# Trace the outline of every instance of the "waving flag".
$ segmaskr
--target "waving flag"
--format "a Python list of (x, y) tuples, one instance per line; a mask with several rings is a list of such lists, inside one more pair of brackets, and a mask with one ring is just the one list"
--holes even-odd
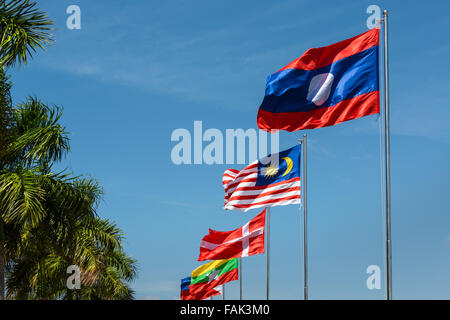
[(195, 300), (195, 298), (190, 294), (189, 287), (191, 279), (191, 277), (186, 277), (181, 280), (181, 291), (180, 296), (181, 300)]
[(190, 295), (197, 300), (199, 296), (203, 299), (216, 294), (208, 295), (214, 291), (218, 291), (217, 287), (231, 281), (238, 280), (239, 277), (238, 272), (238, 259), (226, 259), (224, 260), (216, 260), (201, 266), (194, 270), (191, 274), (189, 289)]
[(209, 229), (209, 234), (202, 239), (200, 246), (200, 254), (197, 261), (226, 259), (231, 258), (246, 257), (252, 255), (264, 253), (264, 239), (265, 217), (266, 210), (264, 209), (262, 212), (243, 226), (235, 230), (223, 232)]
[(189, 287), (191, 283), (191, 277), (187, 277), (181, 280), (181, 295), (180, 293), (181, 300), (201, 300), (206, 299), (213, 296), (222, 294), (222, 286), (217, 287), (210, 290), (209, 291), (201, 292), (195, 295), (191, 294)]
[[(264, 161), (260, 160), (252, 163), (240, 171), (232, 169), (226, 170), (223, 175), (223, 184), (225, 191), (224, 209), (229, 210), (247, 211), (254, 208), (267, 207), (300, 203), (300, 144), (277, 154), (268, 156)], [(278, 161), (268, 163), (267, 159), (277, 159)]]
[(267, 78), (265, 96), (259, 109), (257, 118), (258, 128), (266, 130), (283, 130), (292, 131), (330, 126), (346, 121), (378, 113), (380, 112), (379, 95), (379, 61), (378, 57), (379, 43), (379, 29), (375, 28), (355, 37), (325, 47), (309, 49), (300, 57)]

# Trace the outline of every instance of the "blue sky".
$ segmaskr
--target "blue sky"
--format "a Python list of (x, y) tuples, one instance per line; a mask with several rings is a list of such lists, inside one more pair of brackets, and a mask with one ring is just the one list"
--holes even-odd
[[(450, 113), (449, 82), (450, 26), (448, 1), (419, 2), (377, 1), (213, 1), (94, 1), (40, 0), (38, 5), (57, 22), (56, 44), (34, 58), (27, 67), (11, 70), (14, 102), (21, 102), (30, 94), (64, 107), (63, 122), (71, 133), (72, 152), (60, 166), (79, 174), (93, 175), (104, 187), (106, 192), (99, 214), (116, 222), (126, 232), (126, 251), (138, 260), (138, 277), (132, 284), (138, 299), (178, 299), (180, 280), (196, 268), (200, 241), (210, 228), (224, 230), (236, 229), (260, 211), (224, 213), (221, 174), (230, 166), (240, 170), (244, 165), (173, 165), (170, 156), (174, 143), (170, 141), (171, 132), (179, 127), (193, 131), (194, 120), (202, 120), (204, 129), (256, 128), (256, 113), (263, 97), (266, 76), (278, 70), (310, 48), (327, 45), (366, 31), (367, 7), (374, 3), (390, 12), (391, 148), (393, 279), (393, 296), (397, 299), (450, 299), (450, 167)], [(381, 290), (368, 290), (366, 268), (370, 265), (380, 265), (384, 279), (384, 221), (381, 190), (379, 117), (372, 116), (327, 128), (309, 130), (308, 188), (310, 299), (383, 299), (386, 293), (383, 280)], [(274, 207), (271, 216), (271, 296), (275, 299), (302, 299), (303, 274), (301, 218), (299, 206)], [(246, 258), (244, 264), (244, 299), (265, 299), (265, 255)], [(82, 30), (66, 29), (66, 8), (74, 3), (81, 7)], [(302, 132), (280, 134), (280, 148), (294, 146)], [(227, 287), (227, 298), (238, 298), (238, 285), (237, 281)]]

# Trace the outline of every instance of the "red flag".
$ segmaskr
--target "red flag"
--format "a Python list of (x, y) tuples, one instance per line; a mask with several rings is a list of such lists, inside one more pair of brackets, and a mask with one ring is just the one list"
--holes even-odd
[(209, 229), (209, 234), (202, 239), (200, 246), (200, 254), (197, 261), (227, 259), (243, 257), (257, 254), (264, 253), (264, 242), (265, 212), (265, 208), (262, 212), (243, 226), (235, 230), (222, 232)]

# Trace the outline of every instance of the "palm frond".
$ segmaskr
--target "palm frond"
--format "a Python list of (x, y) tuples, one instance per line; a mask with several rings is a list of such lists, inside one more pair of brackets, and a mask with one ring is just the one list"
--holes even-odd
[(21, 161), (23, 165), (28, 166), (35, 162), (42, 164), (47, 164), (54, 161), (60, 161), (70, 150), (68, 134), (65, 127), (58, 123), (62, 115), (62, 108), (55, 106), (48, 106), (35, 97), (30, 97), (23, 103), (18, 105), (16, 109), (15, 116), (16, 139), (9, 145), (9, 153), (15, 156), (17, 163)]
[(36, 3), (28, 0), (13, 0), (9, 1), (0, 1), (0, 64), (6, 67), (14, 66), (17, 62), (20, 65), (27, 63), (29, 58), (39, 49), (45, 50), (45, 46), (53, 43), (53, 35), (49, 32), (54, 30), (51, 26), (54, 24), (45, 13), (41, 11), (36, 7)]
[(46, 213), (42, 205), (45, 194), (44, 190), (40, 185), (34, 171), (28, 170), (20, 170), (13, 172), (5, 172), (0, 175), (0, 206), (4, 214), (4, 221), (7, 223), (20, 224), (24, 224), (28, 223), (34, 226), (38, 224), (45, 217)]

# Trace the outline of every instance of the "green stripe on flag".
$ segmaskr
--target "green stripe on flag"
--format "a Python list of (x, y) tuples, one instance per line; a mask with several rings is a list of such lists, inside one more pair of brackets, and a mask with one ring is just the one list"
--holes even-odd
[(238, 260), (239, 259), (236, 258), (232, 259), (228, 262), (221, 265), (214, 269), (204, 273), (198, 276), (191, 278), (191, 285), (206, 282), (208, 282), (216, 278), (220, 278), (220, 276), (228, 272), (238, 268)]

